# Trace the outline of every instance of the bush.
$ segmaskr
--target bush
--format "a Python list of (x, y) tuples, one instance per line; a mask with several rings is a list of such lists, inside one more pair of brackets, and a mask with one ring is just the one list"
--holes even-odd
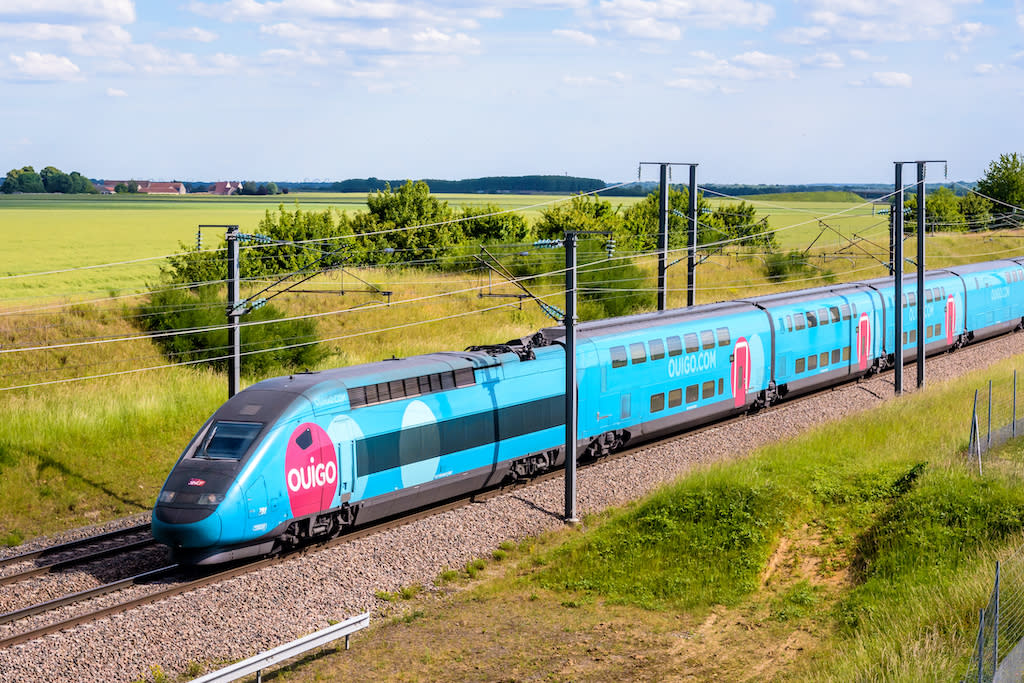
[[(317, 342), (315, 323), (310, 320), (293, 320), (241, 327), (241, 353), (264, 351), (241, 357), (241, 373), (248, 377), (260, 377), (282, 369), (302, 369), (314, 367), (323, 357), (323, 352), (315, 343), (297, 347), (268, 351), (277, 347)], [(226, 308), (223, 290), (213, 285), (190, 289), (173, 289), (155, 293), (139, 309), (143, 329), (155, 333), (167, 331), (223, 326), (226, 322)], [(227, 369), (228, 360), (221, 357), (229, 355), (227, 328), (209, 331), (156, 337), (155, 341), (171, 361), (178, 362), (196, 361), (208, 359), (211, 366), (222, 371)], [(277, 320), (283, 316), (283, 312), (271, 305), (267, 305), (243, 317), (244, 322)]]

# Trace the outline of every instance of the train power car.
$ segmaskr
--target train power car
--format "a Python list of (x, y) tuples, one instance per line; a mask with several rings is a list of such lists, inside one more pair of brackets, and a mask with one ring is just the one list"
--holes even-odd
[[(550, 327), (530, 337), (501, 344), (268, 379), (239, 392), (216, 411), (186, 447), (161, 490), (152, 514), (152, 534), (182, 561), (203, 564), (262, 554), (335, 534), (347, 528), (556, 467), (564, 463), (564, 327)], [(907, 277), (897, 304), (891, 277), (584, 323), (577, 326), (578, 441), (575, 456), (599, 456), (631, 444), (771, 404), (790, 395), (810, 392), (890, 367), (898, 350), (911, 359), (917, 343), (916, 278)], [(929, 271), (926, 279), (924, 331), (928, 353), (936, 353), (1020, 327), (1024, 316), (1024, 262), (1021, 258)], [(894, 341), (895, 315), (903, 315), (903, 339)]]

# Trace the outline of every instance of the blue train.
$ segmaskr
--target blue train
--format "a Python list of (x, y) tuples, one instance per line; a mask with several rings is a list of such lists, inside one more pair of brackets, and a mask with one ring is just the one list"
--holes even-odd
[[(187, 446), (164, 485), (152, 513), (152, 534), (184, 562), (206, 564), (266, 553), (512, 479), (528, 477), (564, 464), (564, 327), (552, 327), (502, 345), (478, 347), (265, 380), (243, 390), (219, 408)], [(891, 277), (584, 323), (577, 326), (579, 419), (577, 457), (597, 457), (634, 443), (756, 408), (884, 369), (894, 362), (895, 315), (903, 315), (901, 351), (908, 360), (914, 358), (918, 334), (924, 334), (929, 355), (1021, 327), (1024, 317), (1024, 259), (988, 262), (932, 271), (926, 277), (924, 330), (917, 330), (916, 277), (906, 277), (903, 300), (895, 302)]]

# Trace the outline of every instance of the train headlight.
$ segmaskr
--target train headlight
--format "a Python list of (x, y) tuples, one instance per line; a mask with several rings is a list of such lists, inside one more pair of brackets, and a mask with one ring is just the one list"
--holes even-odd
[(218, 494), (208, 493), (200, 496), (197, 502), (202, 505), (217, 505), (225, 499), (225, 494)]
[(170, 503), (174, 501), (176, 493), (172, 491), (162, 491), (158, 497), (158, 503)]

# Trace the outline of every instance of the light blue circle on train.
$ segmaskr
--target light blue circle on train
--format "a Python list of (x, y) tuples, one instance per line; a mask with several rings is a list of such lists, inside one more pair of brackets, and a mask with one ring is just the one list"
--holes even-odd
[[(355, 443), (359, 440), (363, 439), (364, 435), (357, 422), (350, 415), (340, 414), (333, 419), (326, 430), (334, 446), (335, 453), (339, 457), (338, 470), (339, 474), (338, 489), (339, 494), (343, 492), (342, 485), (346, 480), (350, 481), (355, 475)], [(353, 492), (353, 498), (357, 500), (363, 497), (368, 478), (364, 476), (356, 480)], [(349, 459), (349, 463), (344, 462), (345, 458)]]
[(432, 481), (438, 473), (440, 462), (440, 442), (436, 416), (426, 404), (419, 400), (412, 400), (403, 413), (399, 445), (399, 451), (401, 479), (403, 487), (409, 487)]

